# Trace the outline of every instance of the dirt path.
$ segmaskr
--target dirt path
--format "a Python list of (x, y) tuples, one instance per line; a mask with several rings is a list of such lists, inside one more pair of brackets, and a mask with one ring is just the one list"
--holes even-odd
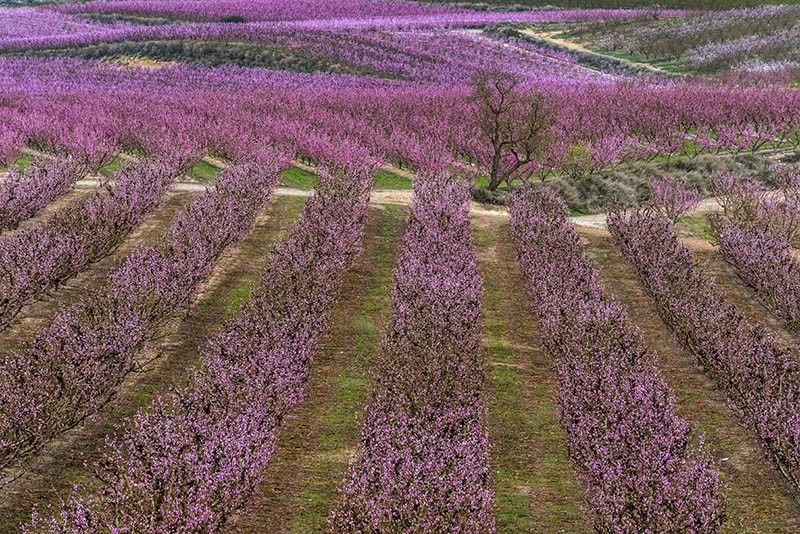
[(472, 223), (485, 285), (484, 313), (486, 322), (485, 341), (491, 360), (491, 386), (488, 424), (492, 446), (492, 462), (497, 478), (498, 532), (590, 532), (590, 527), (584, 514), (582, 489), (570, 464), (565, 445), (565, 437), (558, 423), (557, 388), (551, 360), (540, 344), (535, 320), (529, 310), (523, 282), (508, 234), (508, 223), (484, 218), (473, 218)]
[[(382, 206), (390, 204), (405, 205), (409, 205), (412, 198), (413, 192), (409, 190), (379, 189), (373, 189), (371, 193), (370, 204), (377, 206)], [(310, 196), (314, 191), (285, 187), (278, 187), (276, 191), (276, 195), (281, 196)], [(382, 170), (393, 173), (413, 181), (416, 176), (412, 172), (395, 166), (391, 164), (384, 164), (381, 168)], [(317, 167), (297, 160), (293, 160), (292, 165), (304, 171), (314, 174), (317, 172)], [(219, 169), (225, 168), (226, 164), (224, 161), (211, 157), (207, 157), (202, 160)], [(176, 187), (181, 188), (193, 187), (193, 184), (177, 184)]]
[[(569, 59), (563, 59), (552, 56), (547, 60), (566, 65), (569, 68), (585, 72), (593, 76), (597, 76), (601, 74), (607, 76), (614, 76), (611, 74), (602, 72), (597, 69), (582, 65)], [(511, 47), (515, 49), (522, 55), (526, 55), (534, 61), (541, 60), (541, 55), (540, 53), (513, 43), (513, 39), (502, 44), (506, 47)], [(478, 28), (472, 29), (455, 29), (451, 32), (458, 33), (464, 32), (492, 40), (492, 38), (485, 35), (484, 29)], [(531, 37), (536, 37), (532, 33), (527, 33)], [(526, 33), (526, 31), (522, 31), (521, 33)]]
[(657, 350), (660, 370), (676, 393), (679, 414), (698, 426), (699, 431), (703, 433), (727, 488), (729, 520), (726, 526), (727, 532), (767, 532), (771, 533), (796, 532), (800, 529), (800, 509), (788, 485), (764, 457), (753, 435), (738, 424), (727, 405), (724, 396), (698, 367), (692, 357), (683, 350), (666, 325), (661, 321), (654, 303), (646, 293), (636, 274), (622, 256), (609, 235), (579, 229), (588, 251), (600, 268), (608, 289), (613, 292), (629, 307), (631, 316), (641, 329), (649, 346)]
[(392, 173), (412, 181), (416, 179), (416, 175), (411, 170), (403, 169), (395, 165), (390, 163), (385, 163), (381, 168), (381, 170)]
[[(386, 163), (379, 168), (384, 171), (392, 173), (410, 180), (413, 180), (415, 177), (414, 173), (408, 170), (400, 168), (390, 163)], [(209, 156), (206, 156), (201, 160), (219, 169), (223, 169), (227, 166), (226, 162), (220, 159)], [(315, 166), (304, 163), (298, 160), (294, 160), (292, 163), (293, 166), (310, 173), (316, 173), (317, 169)]]
[[(376, 189), (371, 192), (370, 204), (374, 206), (383, 206), (392, 204), (406, 206), (410, 205), (413, 197), (413, 190)], [(201, 193), (209, 189), (207, 185), (199, 183), (177, 182), (169, 190), (180, 193)], [(313, 194), (313, 190), (309, 190), (284, 187), (277, 187), (274, 192), (275, 196), (309, 197)], [(489, 215), (506, 216), (506, 211), (501, 209), (489, 209), (473, 202), (472, 212)], [(96, 189), (100, 183), (100, 179), (89, 177), (76, 182), (76, 189)]]
[(89, 474), (83, 463), (96, 459), (105, 435), (113, 431), (138, 409), (147, 405), (155, 396), (184, 381), (187, 367), (195, 364), (201, 347), (207, 338), (220, 326), (223, 319), (235, 313), (261, 269), (265, 257), (275, 239), (289, 228), (302, 209), (303, 199), (276, 199), (273, 204), (260, 214), (249, 236), (238, 246), (226, 252), (216, 264), (211, 278), (186, 316), (169, 327), (154, 350), (161, 356), (141, 372), (130, 375), (117, 394), (98, 415), (85, 421), (45, 447), (38, 455), (28, 462), (20, 477), (0, 491), (0, 532), (14, 532), (19, 523), (29, 518), (31, 508), (57, 502), (68, 495), (72, 484), (87, 481)]
[[(598, 213), (572, 217), (571, 220), (578, 226), (590, 228), (598, 228), (605, 229), (607, 225), (606, 221), (607, 213)], [(701, 201), (696, 208), (686, 215), (698, 216), (721, 211), (718, 201), (715, 197), (709, 197)]]
[[(406, 169), (402, 169), (394, 164), (386, 163), (381, 165), (380, 169), (386, 172), (392, 173), (412, 181), (416, 178), (416, 175), (412, 172)], [(293, 160), (292, 165), (300, 169), (310, 173), (316, 173), (317, 170), (316, 166), (304, 163), (297, 160)], [(219, 160), (208, 161), (211, 164), (223, 169), (225, 163)]]
[(561, 31), (544, 31), (531, 28), (521, 30), (522, 34), (541, 40), (562, 48), (572, 51), (603, 58), (616, 62), (624, 63), (634, 68), (648, 71), (652, 73), (673, 75), (660, 68), (650, 64), (621, 58), (611, 55), (598, 52), (590, 49), (577, 42), (561, 38), (555, 37)]
[(250, 533), (309, 532), (323, 532), (330, 510), (337, 500), (337, 488), (344, 476), (349, 456), (358, 442), (360, 414), (368, 387), (369, 370), (377, 353), (381, 327), (388, 317), (390, 306), (388, 293), (397, 246), (407, 213), (404, 209), (391, 208), (387, 210), (372, 208), (369, 214), (363, 254), (346, 278), (341, 293), (333, 311), (331, 328), (312, 366), (304, 402), (299, 406), (279, 437), (277, 449), (262, 482), (241, 514), (230, 523), (229, 531)]
[(139, 226), (126, 236), (122, 243), (111, 255), (91, 264), (84, 270), (68, 280), (53, 291), (38, 298), (29, 300), (7, 328), (0, 333), (0, 347), (3, 352), (10, 352), (33, 338), (37, 331), (48, 324), (56, 314), (60, 307), (76, 303), (90, 291), (102, 287), (111, 268), (130, 253), (139, 243), (151, 243), (158, 239), (163, 231), (167, 229), (174, 215), (191, 200), (192, 194), (169, 194), (161, 206), (145, 218)]

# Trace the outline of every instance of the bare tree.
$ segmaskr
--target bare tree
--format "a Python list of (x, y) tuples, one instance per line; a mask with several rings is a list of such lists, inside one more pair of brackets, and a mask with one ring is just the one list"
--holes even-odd
[(474, 80), (471, 101), (477, 104), (477, 124), (484, 137), (491, 145), (491, 160), (488, 165), (490, 176), (489, 191), (495, 191), (503, 182), (510, 183), (515, 180), (527, 180), (535, 171), (535, 163), (543, 156), (550, 137), (548, 114), (542, 99), (538, 96), (521, 90), (519, 80), (512, 75), (500, 72), (480, 73)]

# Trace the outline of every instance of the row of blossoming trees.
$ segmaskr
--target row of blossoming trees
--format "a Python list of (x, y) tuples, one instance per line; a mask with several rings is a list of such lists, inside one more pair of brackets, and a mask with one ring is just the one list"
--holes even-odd
[[(170, 184), (180, 173), (179, 167), (161, 162), (146, 162), (118, 173), (116, 185), (105, 190), (100, 190), (77, 200), (47, 219), (0, 238), (0, 327), (6, 326), (26, 301), (52, 288), (86, 268), (91, 263), (112, 252), (127, 234), (141, 222), (144, 217), (158, 206)], [(37, 173), (30, 182), (41, 183)], [(72, 163), (60, 163), (68, 169)]]
[[(328, 33), (463, 28), (503, 23), (538, 23), (592, 20), (645, 18), (651, 14), (646, 10), (593, 9), (512, 11), (458, 9), (402, 0), (383, 1), (379, 0), (304, 0), (301, 4), (294, 0), (224, 1), (201, 0), (173, 2), (89, 2), (72, 5), (60, 5), (53, 9), (17, 8), (0, 8), (0, 21), (5, 31), (0, 36), (0, 51), (26, 51), (40, 49), (58, 49), (124, 41), (169, 40), (190, 39), (194, 40), (249, 41), (269, 44), (279, 33), (291, 31), (301, 34), (324, 32)], [(114, 24), (101, 24), (73, 14), (101, 15), (122, 19), (129, 17), (166, 17), (170, 19), (161, 24), (140, 24), (118, 21)], [(679, 15), (683, 12), (662, 11), (663, 15)]]
[[(342, 278), (358, 252), (365, 221), (370, 180), (378, 161), (391, 160), (418, 168), (416, 196), (395, 277), (393, 319), (388, 328), (357, 451), (329, 523), (332, 531), (494, 531), (493, 486), (485, 427), (484, 359), (480, 346), (482, 285), (468, 228), (468, 186), (430, 159), (430, 145), (484, 168), (493, 154), (481, 140), (465, 90), (327, 77), (176, 68), (163, 72), (133, 74), (78, 62), (44, 64), (20, 60), (1, 63), (20, 84), (3, 99), (0, 155), (10, 162), (26, 143), (60, 155), (60, 160), (35, 164), (0, 181), (9, 234), (0, 236), (4, 321), (9, 321), (25, 301), (58, 284), (112, 250), (160, 201), (172, 182), (207, 151), (230, 160), (215, 187), (188, 205), (157, 244), (138, 248), (113, 270), (102, 288), (61, 312), (22, 349), (0, 356), (0, 468), (18, 464), (101, 407), (131, 372), (163, 323), (191, 305), (222, 251), (243, 237), (294, 154), (320, 164), (320, 185), (296, 227), (269, 255), (261, 280), (241, 313), (210, 338), (186, 387), (158, 399), (114, 436), (95, 468), (98, 478), (84, 483), (60, 510), (39, 510), (27, 528), (32, 531), (206, 531), (219, 529), (241, 507), (269, 464), (283, 421), (303, 396), (304, 386)], [(687, 421), (676, 414), (674, 397), (626, 310), (605, 291), (566, 218), (564, 205), (551, 194), (524, 189), (512, 200), (512, 232), (533, 308), (556, 367), (562, 416), (570, 456), (586, 488), (586, 503), (600, 531), (717, 531), (725, 519), (721, 484), (713, 464)], [(797, 486), (797, 363), (760, 329), (751, 327), (697, 274), (668, 221), (694, 200), (662, 185), (655, 190), (661, 212), (616, 213), (609, 220), (628, 257), (637, 265), (669, 323), (717, 382), (786, 476)], [(616, 161), (637, 142), (637, 154), (677, 151), (689, 132), (710, 132), (717, 148), (749, 149), (774, 139), (797, 140), (796, 114), (796, 94), (683, 85), (648, 86), (609, 84), (561, 85), (552, 80), (529, 89), (558, 111), (548, 123), (556, 146), (582, 139), (600, 161)], [(792, 317), (791, 294), (758, 271), (758, 241), (726, 230), (744, 225), (742, 215), (718, 222), (725, 253), (782, 315)], [(65, 190), (83, 173), (95, 171), (121, 150), (137, 153), (143, 161), (120, 172), (109, 187), (68, 205), (46, 221), (12, 229)], [(793, 225), (773, 214), (787, 207), (758, 195), (749, 227), (786, 240)], [(794, 284), (784, 245), (769, 267)], [(195, 75), (204, 74), (194, 93), (179, 88)], [(732, 193), (731, 206), (751, 206)], [(60, 98), (29, 96), (59, 90)], [(715, 99), (731, 105), (702, 107)]]
[[(257, 131), (267, 143), (290, 147), (300, 156), (308, 157), (324, 149), (332, 151), (343, 141), (366, 148), (377, 158), (418, 168), (424, 163), (426, 147), (436, 146), (485, 170), (491, 167), (495, 153), (480, 131), (479, 115), (470, 84), (452, 85), (318, 75), (303, 75), (231, 68), (215, 69), (181, 66), (153, 70), (124, 70), (96, 63), (68, 60), (3, 59), (0, 63), (0, 90), (5, 94), (0, 111), (0, 158), (9, 159), (26, 143), (58, 153), (71, 154), (95, 168), (106, 156), (122, 150), (147, 153), (163, 151), (168, 147), (206, 148), (221, 155)], [(520, 81), (518, 90), (539, 100), (547, 114), (547, 141), (525, 167), (543, 179), (562, 170), (579, 147), (590, 169), (600, 169), (629, 161), (684, 154), (692, 156), (702, 152), (743, 152), (771, 146), (796, 146), (800, 139), (800, 96), (795, 90), (736, 88), (677, 82), (660, 84), (598, 78), (566, 79), (558, 73), (531, 80), (514, 74)], [(454, 76), (448, 69), (439, 74), (444, 78)]]
[[(0, 431), (0, 465), (6, 466), (34, 452), (54, 437), (98, 410), (128, 373), (135, 369), (141, 352), (154, 337), (159, 326), (190, 305), (203, 283), (210, 275), (215, 261), (228, 246), (243, 238), (256, 214), (279, 179), (280, 161), (266, 156), (247, 163), (235, 164), (224, 172), (215, 188), (186, 207), (159, 243), (153, 246), (140, 246), (111, 272), (104, 287), (75, 304), (60, 311), (48, 326), (38, 332), (34, 340), (15, 353), (3, 354), (0, 375), (3, 421)], [(92, 230), (94, 221), (88, 219), (85, 228)], [(42, 257), (33, 254), (30, 261), (41, 261)]]
[(745, 177), (730, 175), (716, 177), (714, 184), (722, 212), (712, 218), (712, 226), (723, 257), (734, 267), (742, 280), (754, 288), (762, 303), (786, 324), (788, 328), (796, 332), (800, 329), (800, 264), (794, 253), (800, 229), (800, 173), (787, 167), (778, 167), (773, 175), (774, 189), (766, 189), (763, 185)]
[(318, 191), (307, 203), (300, 221), (269, 255), (260, 280), (242, 311), (209, 340), (201, 356), (201, 366), (191, 373), (189, 385), (158, 400), (134, 416), (131, 427), (110, 441), (107, 451), (97, 465), (98, 478), (84, 487), (57, 515), (34, 515), (29, 531), (74, 532), (121, 530), (141, 532), (216, 531), (244, 503), (274, 452), (276, 435), (291, 408), (302, 399), (305, 381), (322, 335), (326, 330), (330, 308), (343, 277), (358, 252), (364, 227), (372, 167), (368, 166), (330, 172), (322, 169)]
[(656, 368), (657, 360), (623, 306), (606, 292), (590, 259), (583, 253), (579, 238), (568, 218), (566, 206), (553, 192), (521, 190), (514, 195), (511, 211), (513, 236), (533, 309), (539, 322), (544, 344), (554, 358), (559, 387), (560, 422), (566, 431), (569, 455), (586, 486), (586, 497), (597, 531), (606, 532), (712, 532), (719, 529), (725, 517), (721, 483), (710, 459), (691, 438), (690, 424), (676, 413), (675, 397)]
[[(681, 243), (674, 225), (676, 215), (696, 204), (697, 198), (674, 186), (656, 195), (654, 204), (631, 210), (616, 210), (609, 215), (609, 227), (626, 257), (638, 271), (645, 286), (656, 302), (663, 318), (701, 367), (725, 393), (733, 411), (758, 440), (767, 456), (796, 490), (800, 487), (800, 429), (796, 415), (800, 398), (800, 365), (792, 349), (785, 348), (763, 325), (751, 323), (717, 291), (712, 280), (696, 268), (692, 252)], [(796, 329), (798, 298), (797, 274), (800, 264), (792, 250), (791, 241), (796, 235), (799, 212), (796, 205), (797, 175), (786, 171), (776, 179), (780, 186), (777, 193), (767, 193), (761, 186), (742, 177), (718, 176), (713, 180), (724, 212), (712, 216), (712, 226), (721, 253), (745, 282), (752, 286), (765, 305), (791, 328)], [(666, 203), (678, 209), (663, 209)], [(674, 217), (664, 216), (670, 210)]]
[[(108, 440), (105, 451), (93, 467), (98, 477), (82, 484), (65, 504), (54, 510), (36, 509), (28, 532), (136, 531), (147, 532), (218, 530), (243, 506), (270, 462), (283, 421), (303, 396), (304, 386), (341, 280), (359, 249), (375, 160), (363, 159), (319, 171), (320, 184), (295, 229), (270, 253), (259, 284), (241, 313), (210, 338), (186, 387), (159, 397)], [(340, 501), (329, 519), (332, 532), (444, 531), (489, 532), (495, 531), (493, 482), (485, 423), (485, 358), (480, 346), (482, 285), (468, 223), (469, 184), (438, 165), (421, 174), (395, 277), (393, 316), (382, 345), (383, 353), (367, 408), (359, 448), (342, 485)], [(597, 528), (622, 531), (717, 530), (725, 517), (720, 482), (708, 457), (689, 438), (690, 426), (674, 413), (674, 400), (623, 308), (603, 292), (567, 221), (564, 206), (551, 195), (522, 191), (513, 202), (513, 233), (532, 299), (559, 371), (562, 418), (572, 459), (587, 484), (586, 498)], [(2, 457), (6, 466), (18, 461), (98, 409), (136, 364), (136, 356), (151, 339), (157, 325), (190, 303), (222, 250), (243, 235), (277, 181), (277, 171), (288, 163), (275, 153), (255, 151), (250, 163), (233, 161), (214, 188), (184, 209), (160, 243), (135, 250), (110, 276), (106, 288), (63, 312), (23, 351), (3, 359), (4, 420)]]
[(428, 169), (415, 181), (415, 197), (394, 278), (392, 320), (383, 339), (379, 361), (355, 459), (351, 463), (342, 488), (340, 503), (331, 516), (330, 527), (337, 532), (483, 532), (494, 531), (494, 488), (489, 462), (489, 443), (483, 420), (485, 413), (485, 360), (481, 345), (483, 287), (469, 230), (469, 184), (464, 178), (436, 169)]

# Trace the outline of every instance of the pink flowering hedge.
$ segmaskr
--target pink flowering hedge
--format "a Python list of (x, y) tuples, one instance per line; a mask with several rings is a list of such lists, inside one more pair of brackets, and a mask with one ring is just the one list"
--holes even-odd
[(211, 273), (214, 263), (225, 248), (245, 237), (257, 212), (264, 204), (279, 180), (279, 172), (287, 163), (281, 158), (266, 155), (253, 162), (234, 165), (223, 171), (216, 186), (179, 213), (159, 244), (140, 246), (112, 271), (105, 286), (96, 293), (89, 295), (77, 304), (63, 309), (50, 324), (37, 334), (34, 341), (15, 353), (0, 355), (0, 467), (8, 465), (34, 452), (51, 439), (96, 411), (137, 363), (137, 356), (155, 336), (160, 325), (189, 306)]
[(733, 266), (741, 279), (756, 290), (758, 296), (765, 306), (783, 321), (791, 330), (800, 331), (800, 261), (793, 250), (791, 244), (783, 237), (770, 232), (761, 225), (741, 223), (719, 217), (714, 222), (716, 239), (725, 260)]
[[(424, 80), (464, 80), (477, 60), (517, 66), (532, 50), (513, 48), (506, 52), (503, 43), (477, 37), (455, 36), (438, 43), (419, 33), (400, 43), (404, 51), (418, 45), (420, 56), (429, 59), (399, 63), (393, 72), (409, 81), (317, 74), (302, 74), (230, 67), (210, 69), (184, 65), (150, 69), (122, 69), (102, 63), (64, 59), (0, 58), (0, 92), (16, 95), (5, 111), (10, 124), (24, 136), (20, 143), (31, 142), (64, 153), (88, 152), (95, 161), (108, 152), (122, 149), (157, 154), (176, 147), (231, 150), (256, 132), (267, 142), (306, 157), (344, 143), (361, 148), (376, 158), (414, 167), (424, 166), (427, 146), (442, 147), (449, 155), (469, 160), (485, 170), (491, 164), (492, 148), (480, 135), (467, 85)], [(551, 142), (530, 169), (545, 178), (570, 162), (570, 149), (577, 143), (586, 149), (591, 169), (601, 169), (622, 162), (686, 153), (753, 150), (771, 141), (799, 144), (800, 113), (785, 112), (800, 108), (800, 91), (714, 86), (695, 83), (652, 84), (639, 81), (623, 83), (594, 75), (576, 79), (574, 64), (543, 57), (526, 78), (526, 87), (542, 96), (549, 109), (559, 110), (551, 118)], [(343, 57), (359, 51), (362, 44), (383, 40), (388, 54), (364, 55), (364, 65), (384, 68), (396, 58), (394, 38), (362, 37), (337, 47), (338, 40), (321, 43), (309, 35), (305, 47), (320, 46)], [(80, 128), (83, 124), (103, 125), (97, 132)], [(517, 67), (505, 69), (520, 74)]]
[(115, 0), (101, 2), (95, 1), (69, 5), (58, 6), (57, 10), (62, 13), (85, 13), (118, 14), (173, 18), (198, 21), (223, 21), (227, 18), (238, 17), (250, 21), (328, 20), (355, 17), (394, 17), (456, 12), (456, 10), (403, 0), (384, 1), (374, 0), (174, 0), (168, 2), (148, 0)]
[(468, 212), (470, 203), (468, 184), (446, 174), (422, 173), (415, 181), (415, 196), (394, 277), (392, 319), (381, 345), (381, 353), (355, 459), (351, 462), (340, 492), (340, 501), (330, 517), (330, 529), (335, 532), (491, 532), (495, 531), (493, 476), (490, 468), (488, 436), (483, 423), (485, 412), (485, 357), (481, 344), (482, 322), (481, 307), (483, 288), (469, 228)]
[(712, 280), (695, 269), (693, 253), (681, 244), (671, 222), (640, 210), (611, 213), (608, 219), (609, 227), (626, 257), (637, 270), (646, 288), (658, 304), (662, 317), (701, 366), (725, 393), (732, 408), (743, 424), (757, 436), (766, 454), (776, 465), (797, 491), (800, 487), (800, 370), (797, 355), (783, 349), (777, 339), (761, 325), (752, 325), (718, 293)]
[(544, 345), (554, 357), (559, 389), (560, 422), (566, 431), (568, 452), (586, 488), (586, 500), (597, 532), (717, 532), (726, 518), (720, 478), (701, 444), (693, 443), (690, 425), (676, 413), (675, 396), (656, 368), (657, 357), (645, 344), (641, 334), (621, 304), (606, 292), (571, 223), (564, 202), (552, 191), (520, 189), (513, 197), (511, 207), (511, 231), (533, 310), (538, 319)]
[(56, 287), (114, 250), (129, 232), (139, 225), (145, 217), (159, 206), (168, 188), (181, 172), (173, 166), (158, 162), (146, 162), (122, 169), (117, 175), (115, 184), (77, 199), (45, 220), (0, 237), (0, 328), (5, 327), (14, 317), (26, 301)]
[(19, 150), (22, 144), (23, 135), (14, 129), (10, 128), (7, 124), (9, 117), (4, 114), (0, 114), (0, 143), (0, 167), (9, 165), (20, 155)]
[(108, 448), (96, 467), (98, 478), (79, 488), (61, 510), (35, 514), (25, 532), (217, 532), (244, 503), (262, 476), (275, 448), (277, 435), (290, 410), (301, 400), (310, 365), (328, 325), (330, 311), (346, 272), (360, 251), (367, 210), (373, 168), (350, 171), (346, 177), (336, 178), (322, 169), (317, 194), (309, 199), (300, 220), (285, 239), (276, 244), (248, 301), (239, 314), (210, 339), (201, 356), (201, 367), (192, 370), (189, 386), (157, 399), (150, 407), (137, 413), (124, 431), (108, 440)]
[[(385, 31), (427, 29), (466, 28), (508, 23), (531, 24), (616, 19), (634, 19), (650, 16), (650, 11), (633, 9), (589, 9), (510, 11), (481, 11), (440, 7), (405, 1), (349, 0), (272, 0), (180, 1), (164, 2), (122, 0), (117, 2), (89, 2), (61, 4), (54, 9), (14, 8), (0, 7), (0, 52), (79, 47), (112, 42), (159, 40), (240, 40), (268, 43), (280, 32), (306, 33), (310, 32)], [(89, 21), (74, 14), (132, 15), (146, 17), (165, 17), (192, 21), (172, 20), (165, 24), (148, 25), (119, 22), (108, 24)], [(681, 11), (662, 11), (663, 16), (681, 16)]]
[(0, 231), (14, 229), (23, 221), (32, 217), (41, 209), (57, 198), (71, 190), (76, 181), (82, 177), (87, 168), (72, 159), (57, 159), (36, 162), (28, 166), (24, 172), (13, 168), (8, 177), (0, 180)]

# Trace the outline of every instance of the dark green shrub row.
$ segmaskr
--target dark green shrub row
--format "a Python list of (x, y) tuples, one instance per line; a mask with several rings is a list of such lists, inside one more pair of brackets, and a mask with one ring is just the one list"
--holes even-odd
[(29, 55), (44, 56), (64, 55), (86, 59), (112, 59), (122, 57), (139, 57), (163, 61), (183, 62), (208, 66), (231, 64), (246, 67), (256, 67), (303, 72), (315, 72), (319, 71), (345, 73), (357, 73), (355, 69), (313, 57), (298, 51), (249, 43), (178, 40), (176, 41), (157, 41), (106, 43), (74, 49), (53, 51), (51, 50), (30, 52)]

